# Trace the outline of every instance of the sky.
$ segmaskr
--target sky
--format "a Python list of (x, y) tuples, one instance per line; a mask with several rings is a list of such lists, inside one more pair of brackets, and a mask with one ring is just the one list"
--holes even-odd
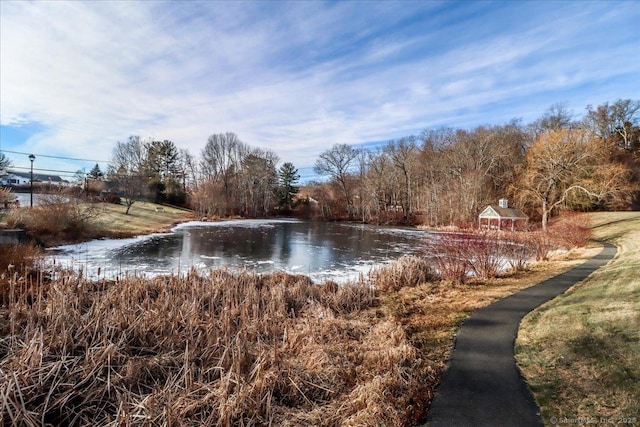
[(305, 180), (313, 176), (312, 168), (319, 154), (336, 144), (371, 146), (442, 126), (462, 128), (505, 123), (516, 117), (527, 123), (539, 118), (552, 104), (563, 102), (579, 117), (587, 106), (640, 96), (640, 1), (308, 1), (112, 1), (4, 1), (0, 1), (0, 147), (16, 168), (29, 168), (28, 152), (37, 156), (33, 167), (64, 175), (83, 168), (87, 173), (97, 162), (104, 171), (117, 141), (126, 141), (130, 135), (172, 141), (198, 158), (210, 135), (234, 131), (245, 144), (273, 150), (283, 162), (293, 162)]

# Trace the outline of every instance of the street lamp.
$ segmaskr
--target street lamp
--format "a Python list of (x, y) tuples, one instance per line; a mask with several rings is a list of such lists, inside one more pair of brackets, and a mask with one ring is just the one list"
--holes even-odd
[(31, 153), (28, 157), (31, 163), (30, 180), (30, 206), (33, 207), (33, 163), (35, 159), (35, 156)]

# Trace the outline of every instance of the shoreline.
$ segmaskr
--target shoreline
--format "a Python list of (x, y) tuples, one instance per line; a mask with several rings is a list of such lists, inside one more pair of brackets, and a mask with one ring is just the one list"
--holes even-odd
[[(44, 323), (17, 329), (12, 342), (29, 342), (37, 338), (19, 335), (53, 326), (47, 319), (57, 313), (54, 309), (38, 315), (30, 311), (66, 300), (63, 313), (70, 330), (103, 331), (91, 324), (85, 307), (112, 307), (99, 316), (111, 316), (113, 310), (120, 314), (111, 320), (116, 336), (151, 337), (142, 347), (139, 341), (123, 343), (100, 336), (86, 336), (87, 343), (76, 348), (73, 339), (68, 345), (78, 363), (96, 363), (71, 370), (69, 382), (83, 381), (82, 372), (96, 372), (127, 380), (117, 384), (119, 393), (129, 392), (125, 385), (144, 385), (148, 379), (128, 376), (140, 370), (119, 371), (132, 363), (144, 363), (145, 369), (166, 369), (167, 374), (158, 378), (180, 378), (186, 371), (207, 377), (201, 367), (221, 361), (229, 352), (219, 354), (215, 339), (223, 332), (212, 330), (209, 335), (198, 333), (203, 328), (217, 328), (219, 316), (228, 313), (231, 319), (228, 327), (237, 328), (223, 348), (233, 349), (232, 353), (243, 361), (234, 380), (239, 385), (256, 378), (252, 372), (265, 372), (274, 381), (249, 386), (268, 394), (256, 396), (251, 401), (270, 399), (279, 409), (273, 413), (262, 407), (243, 408), (234, 419), (239, 423), (247, 410), (280, 420), (303, 419), (315, 425), (328, 413), (336, 414), (336, 425), (350, 419), (371, 420), (383, 412), (404, 425), (417, 426), (423, 422), (435, 389), (446, 368), (457, 329), (471, 313), (495, 301), (581, 263), (595, 247), (584, 249), (572, 251), (558, 259), (529, 266), (526, 270), (487, 280), (474, 279), (462, 285), (425, 280), (407, 285), (406, 278), (411, 269), (399, 274), (391, 264), (383, 280), (400, 280), (400, 287), (374, 291), (352, 285), (340, 287), (310, 285), (308, 276), (274, 273), (261, 277), (236, 275), (222, 269), (205, 276), (163, 277), (144, 279), (130, 276), (118, 281), (118, 287), (106, 282), (91, 285), (72, 277), (45, 285), (52, 294), (36, 305), (16, 304), (13, 318)], [(143, 405), (157, 389), (184, 390), (175, 397), (188, 400), (194, 397), (193, 378), (179, 384), (169, 382), (158, 384), (132, 401), (130, 408), (145, 414), (154, 414), (153, 409)], [(46, 332), (43, 361), (58, 357), (61, 346), (56, 344), (57, 335)], [(211, 286), (219, 287), (218, 293), (233, 292), (227, 299), (208, 300)], [(222, 387), (225, 383), (216, 375), (205, 386), (211, 388)], [(277, 314), (263, 319), (264, 309), (282, 305)], [(152, 355), (131, 353), (131, 348), (153, 349)], [(94, 354), (111, 354), (113, 359), (88, 357), (87, 348)], [(402, 390), (401, 394), (390, 399), (387, 390)], [(257, 331), (273, 331), (274, 336), (256, 336)], [(160, 361), (175, 357), (176, 363), (159, 365)], [(12, 318), (6, 310), (0, 317), (7, 323)], [(98, 384), (108, 384), (108, 379), (101, 376)], [(247, 280), (257, 280), (255, 286), (246, 286)], [(198, 341), (210, 335), (214, 341)], [(32, 368), (23, 372), (28, 376), (35, 372)], [(58, 399), (63, 391), (51, 391)], [(264, 359), (264, 355), (274, 355), (275, 359)], [(173, 342), (176, 331), (181, 339)], [(96, 393), (90, 387), (83, 393)], [(64, 286), (74, 282), (82, 286)], [(224, 365), (226, 374), (232, 365)]]

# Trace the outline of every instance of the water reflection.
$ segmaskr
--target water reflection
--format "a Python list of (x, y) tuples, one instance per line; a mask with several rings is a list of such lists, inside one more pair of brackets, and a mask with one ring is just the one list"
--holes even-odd
[(133, 271), (151, 274), (185, 271), (192, 267), (202, 270), (224, 266), (262, 272), (277, 270), (308, 274), (317, 280), (331, 279), (341, 281), (355, 278), (359, 272), (366, 272), (374, 265), (408, 254), (414, 253), (422, 246), (426, 233), (415, 229), (376, 227), (365, 225), (284, 220), (241, 220), (210, 223), (189, 223), (179, 226), (170, 234), (157, 235), (125, 242), (119, 245), (113, 241), (100, 241), (58, 248), (54, 256), (61, 263), (80, 264), (89, 269), (101, 268), (118, 272)]

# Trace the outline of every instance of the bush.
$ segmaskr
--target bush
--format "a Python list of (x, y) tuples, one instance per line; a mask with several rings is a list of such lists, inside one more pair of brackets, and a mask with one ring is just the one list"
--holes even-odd
[(469, 250), (470, 242), (469, 234), (465, 233), (440, 233), (434, 239), (429, 246), (429, 252), (435, 263), (439, 276), (444, 280), (456, 284), (461, 284), (465, 283), (471, 270), (469, 257), (470, 249)]
[(26, 229), (31, 235), (39, 237), (48, 236), (65, 237), (63, 236), (80, 237), (90, 229), (89, 220), (99, 215), (99, 211), (90, 204), (81, 205), (74, 200), (70, 200), (68, 197), (56, 195), (42, 196), (41, 204), (28, 209), (14, 209), (7, 216), (6, 222), (10, 227)]
[(530, 260), (533, 254), (532, 245), (531, 247), (529, 233), (514, 232), (509, 234), (509, 238), (505, 241), (504, 248), (506, 259), (512, 269), (517, 271), (521, 271), (525, 269), (528, 261)]
[(549, 234), (543, 231), (534, 231), (528, 233), (529, 241), (528, 239), (527, 245), (530, 250), (537, 261), (544, 261), (549, 259), (549, 253), (555, 246)]
[(565, 212), (551, 223), (549, 227), (549, 232), (554, 239), (569, 248), (585, 247), (593, 237), (590, 219), (587, 215), (574, 212)]
[(533, 253), (538, 260), (546, 259), (548, 252), (553, 246), (551, 240), (544, 233), (517, 233), (486, 231), (469, 231), (462, 233), (439, 233), (428, 246), (430, 254), (434, 261), (438, 273), (443, 280), (458, 284), (465, 283), (470, 275), (482, 279), (488, 279), (497, 277), (507, 265), (518, 270), (523, 269)]
[(121, 197), (116, 194), (107, 192), (101, 196), (102, 201), (106, 203), (117, 204), (121, 204)]

